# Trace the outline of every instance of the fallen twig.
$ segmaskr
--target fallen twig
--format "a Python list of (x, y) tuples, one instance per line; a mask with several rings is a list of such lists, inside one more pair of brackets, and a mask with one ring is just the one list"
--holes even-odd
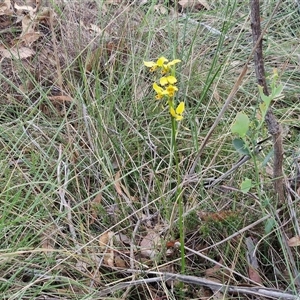
[(178, 274), (149, 271), (143, 273), (137, 270), (132, 270), (128, 269), (127, 272), (136, 274), (139, 273), (145, 275), (157, 275), (157, 277), (152, 278), (140, 279), (128, 282), (119, 283), (113, 286), (108, 287), (99, 292), (98, 296), (102, 297), (128, 287), (129, 286), (134, 286), (142, 284), (146, 284), (156, 282), (165, 282), (169, 280), (177, 280), (184, 283), (197, 285), (201, 286), (205, 286), (209, 288), (214, 291), (217, 291), (225, 293), (238, 294), (252, 295), (257, 296), (262, 296), (274, 299), (299, 300), (299, 296), (288, 292), (284, 292), (276, 289), (271, 289), (260, 287), (236, 286), (232, 285), (228, 285), (215, 282), (202, 277), (191, 276)]

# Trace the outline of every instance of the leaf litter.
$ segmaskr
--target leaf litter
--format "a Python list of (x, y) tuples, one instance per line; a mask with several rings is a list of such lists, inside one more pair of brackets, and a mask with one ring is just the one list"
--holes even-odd
[[(1, 61), (8, 62), (12, 69), (5, 69), (9, 73), (22, 75), (14, 61), (23, 61), (28, 71), (41, 85), (46, 90), (51, 90), (48, 96), (49, 102), (74, 103), (76, 98), (69, 94), (71, 89), (68, 81), (65, 77), (56, 92), (49, 88), (57, 84), (57, 68), (58, 64), (64, 69), (77, 58), (83, 59), (85, 66), (85, 71), (92, 73), (99, 68), (103, 68), (102, 75), (109, 71), (108, 66), (117, 62), (116, 54), (125, 63), (128, 51), (126, 43), (115, 38), (138, 27), (143, 17), (143, 13), (141, 9), (132, 20), (132, 25), (127, 23), (130, 12), (123, 13), (124, 19), (120, 16), (118, 22), (112, 22), (104, 26), (97, 22), (98, 17), (95, 13), (95, 6), (83, 6), (72, 3), (63, 8), (67, 16), (62, 22), (52, 8), (42, 6), (40, 1), (26, 1), (25, 5), (11, 4), (10, 0), (5, 0), (0, 3), (0, 16), (13, 16), (16, 21), (6, 21), (2, 23), (19, 29), (16, 36), (12, 35), (9, 28), (4, 34), (3, 42), (0, 47)], [(90, 274), (92, 268), (95, 273), (118, 268), (125, 272), (132, 265), (138, 269), (142, 266), (146, 269), (160, 264), (166, 248), (173, 249), (169, 253), (169, 258), (165, 262), (174, 272), (178, 272), (178, 266), (172, 260), (178, 251), (175, 246), (178, 240), (165, 240), (163, 235), (167, 230), (160, 219), (156, 217), (152, 224), (143, 213), (138, 212), (132, 217), (127, 219), (137, 228), (136, 235), (132, 237), (130, 231), (121, 229), (106, 230), (101, 228), (103, 232), (98, 237), (98, 246), (85, 251), (90, 251), (89, 255), (94, 265), (81, 257), (77, 258), (76, 268), (83, 274)], [(133, 214), (135, 210), (135, 204), (140, 201), (122, 181), (122, 172), (118, 170), (113, 179), (113, 185), (117, 195), (126, 202)], [(198, 266), (196, 257), (191, 263), (193, 268), (197, 268), (200, 274), (209, 280), (224, 284), (224, 277), (218, 275), (223, 271), (219, 265), (207, 267), (203, 261)], [(61, 25), (62, 34), (59, 38), (66, 37), (66, 43), (65, 48), (57, 42), (59, 58), (53, 56), (53, 41), (47, 35), (51, 34), (50, 17), (51, 13), (54, 20), (54, 26)], [(99, 213), (97, 206), (105, 204), (105, 194), (101, 190), (90, 204), (89, 217), (89, 226), (99, 226)], [(218, 213), (209, 213), (201, 211), (198, 214), (200, 223), (226, 221), (229, 217), (234, 217), (235, 212), (225, 211)], [(55, 250), (59, 241), (59, 234), (54, 234), (45, 230), (42, 246), (48, 254)], [(209, 10), (212, 9), (207, 1), (183, 1), (178, 2), (184, 9)], [(106, 2), (102, 9), (103, 15), (108, 14), (110, 5), (114, 6), (115, 16), (122, 15), (122, 2), (112, 0)], [(189, 242), (199, 249), (212, 246), (200, 237)], [(25, 93), (30, 93), (34, 87), (29, 82), (26, 89), (20, 79), (15, 81), (16, 86)], [(252, 265), (248, 263), (249, 278), (256, 282), (261, 283), (261, 279), (257, 272), (253, 272)], [(153, 7), (160, 15), (166, 15), (170, 12), (162, 2)], [(299, 236), (294, 236), (288, 242), (290, 247), (299, 247)], [(219, 292), (214, 292), (209, 295), (215, 299), (220, 299), (225, 296)], [(77, 45), (78, 33), (84, 30), (83, 43)], [(12, 93), (7, 92), (6, 97), (8, 102), (12, 100)], [(136, 219), (141, 220), (141, 225), (136, 227)], [(17, 99), (24, 99), (24, 95), (20, 94)], [(112, 213), (117, 215), (118, 207)], [(138, 95), (146, 91), (138, 91)], [(82, 227), (80, 234), (84, 235)], [(93, 240), (94, 237), (84, 237)], [(90, 47), (87, 52), (86, 44)], [(133, 255), (129, 254), (132, 248)], [(208, 254), (215, 255), (214, 251)], [(69, 56), (65, 55), (67, 49)], [(219, 263), (224, 263), (220, 258)]]

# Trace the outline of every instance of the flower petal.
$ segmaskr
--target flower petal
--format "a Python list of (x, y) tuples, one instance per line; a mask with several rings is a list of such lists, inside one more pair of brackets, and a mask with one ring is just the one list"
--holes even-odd
[(185, 107), (185, 106), (184, 102), (180, 102), (176, 109), (176, 113), (181, 115), (184, 111)]
[(152, 61), (145, 61), (143, 62), (146, 67), (151, 67), (149, 68), (156, 66), (156, 63)]
[(164, 86), (164, 85), (168, 84), (168, 77), (161, 77), (160, 80), (160, 85)]
[(170, 106), (170, 112), (171, 116), (175, 118), (177, 122), (178, 121), (179, 121), (183, 119), (183, 116), (177, 114), (172, 106), (171, 108)]
[(163, 91), (163, 87), (162, 89), (161, 87), (157, 85), (158, 84), (154, 82), (153, 84), (153, 88), (158, 94), (162, 94), (164, 90)]
[(160, 57), (157, 61), (157, 63), (156, 61), (157, 66), (162, 67), (164, 63), (169, 62), (167, 61), (169, 60), (164, 57)]
[(181, 62), (181, 60), (177, 59), (176, 59), (172, 61), (167, 64), (167, 66), (172, 66), (176, 64), (177, 63)]
[(171, 84), (175, 84), (177, 81), (177, 79), (173, 76), (167, 76), (167, 81)]
[(166, 89), (167, 94), (171, 97), (173, 97), (176, 91), (178, 91), (178, 88), (177, 87), (173, 85), (169, 85)]
[(176, 117), (176, 113), (173, 107), (170, 107), (170, 113), (175, 119)]
[(183, 116), (177, 115), (176, 114), (176, 118), (175, 116), (176, 121), (181, 121), (183, 118)]

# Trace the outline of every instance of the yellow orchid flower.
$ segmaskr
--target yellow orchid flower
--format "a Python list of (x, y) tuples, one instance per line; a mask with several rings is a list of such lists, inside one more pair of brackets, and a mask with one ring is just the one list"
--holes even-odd
[(169, 85), (166, 89), (165, 91), (168, 96), (170, 97), (174, 97), (176, 91), (178, 91), (178, 88), (177, 87), (173, 85)]
[(171, 68), (171, 66), (172, 66), (182, 61), (178, 59), (176, 59), (172, 61), (162, 65), (162, 74), (165, 74), (169, 72)]
[(174, 84), (178, 81), (177, 80), (174, 76), (166, 76), (161, 78), (160, 79), (160, 85), (165, 86), (163, 85), (169, 84), (173, 85)]
[(164, 64), (169, 60), (164, 57), (160, 57), (156, 62), (150, 61), (144, 61), (144, 65), (151, 68), (150, 71), (153, 72), (158, 68), (163, 68)]
[(172, 107), (170, 107), (170, 114), (177, 120), (175, 121), (179, 121), (183, 119), (183, 116), (182, 115), (184, 111), (185, 107), (184, 102), (180, 102), (176, 109), (176, 110)]
[(154, 82), (153, 84), (153, 88), (156, 92), (157, 93), (156, 98), (157, 100), (158, 98), (158, 100), (163, 98), (163, 96), (168, 95), (168, 92)]

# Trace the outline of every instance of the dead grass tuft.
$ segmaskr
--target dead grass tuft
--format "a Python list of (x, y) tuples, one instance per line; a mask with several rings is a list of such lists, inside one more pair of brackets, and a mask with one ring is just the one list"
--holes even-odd
[[(298, 51), (298, 10), (284, 2), (265, 35), (265, 61), (268, 74), (277, 67), (284, 87), (285, 98), (273, 103), (274, 114), (286, 128), (284, 165), (287, 185), (291, 190), (284, 206), (278, 208), (272, 188), (272, 146), (268, 141), (254, 163), (251, 159), (212, 188), (206, 186), (235, 165), (239, 158), (232, 146), (230, 127), (237, 112), (243, 110), (255, 117), (254, 109), (258, 100), (253, 67), (251, 63), (237, 94), (208, 142), (196, 168), (196, 175), (185, 179), (199, 148), (227, 98), (251, 50), (251, 27), (248, 21), (248, 2), (205, 1), (181, 1), (179, 9), (173, 2), (164, 2), (70, 1), (5, 1), (0, 4), (0, 106), (0, 204), (1, 247), (0, 254), (0, 289), (3, 299), (204, 299), (212, 298), (247, 299), (254, 296), (264, 300), (270, 297), (295, 299), (299, 285), (296, 275), (299, 269), (298, 183), (298, 107)], [(186, 115), (177, 138), (182, 183), (177, 182), (170, 147), (171, 130), (166, 111), (152, 98), (150, 77), (143, 65), (143, 60), (154, 60), (161, 55), (183, 60), (178, 75), (179, 98), (186, 102)], [(183, 189), (186, 262), (186, 274), (181, 274), (178, 211), (174, 196), (179, 183)], [(246, 176), (256, 183), (247, 195), (241, 192), (239, 185)], [(272, 11), (273, 5), (266, 1), (262, 5), (263, 25)], [(267, 131), (262, 128), (261, 139), (266, 137)]]

